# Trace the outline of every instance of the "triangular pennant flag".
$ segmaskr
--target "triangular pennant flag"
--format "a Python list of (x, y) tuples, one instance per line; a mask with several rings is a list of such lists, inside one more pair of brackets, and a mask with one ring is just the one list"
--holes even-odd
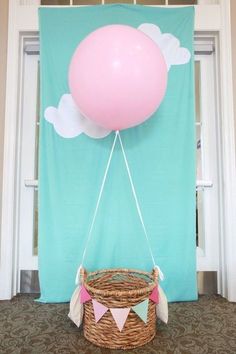
[(80, 296), (80, 301), (82, 304), (90, 300), (91, 300), (91, 296), (90, 295), (84, 286), (81, 287)]
[(108, 310), (108, 308), (102, 304), (97, 301), (93, 299), (92, 300), (93, 307), (94, 311), (95, 320), (96, 324)]
[(153, 301), (153, 302), (157, 304), (159, 300), (159, 296), (157, 286), (156, 286), (153, 290), (149, 297), (149, 299)]
[(110, 308), (110, 310), (118, 328), (120, 331), (121, 332), (123, 328), (127, 318), (130, 311), (130, 308)]
[(138, 304), (132, 307), (132, 309), (146, 324), (147, 320), (148, 310), (148, 306), (149, 300), (147, 299)]

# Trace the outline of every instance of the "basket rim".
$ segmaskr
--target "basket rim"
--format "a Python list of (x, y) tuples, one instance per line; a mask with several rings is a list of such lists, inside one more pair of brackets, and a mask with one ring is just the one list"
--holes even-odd
[[(82, 269), (81, 274), (82, 282), (85, 287), (88, 291), (90, 291), (96, 295), (111, 296), (129, 296), (131, 297), (135, 295), (142, 295), (146, 293), (150, 292), (157, 286), (158, 278), (158, 271), (155, 267), (152, 272), (149, 272), (135, 269), (121, 268), (111, 268), (109, 269), (103, 269), (92, 272), (87, 273), (85, 269)], [(134, 273), (148, 276), (151, 281), (152, 282), (148, 285), (139, 289), (129, 290), (106, 290), (98, 289), (95, 287), (89, 285), (87, 281), (87, 276), (93, 276), (98, 274), (107, 273), (117, 273), (115, 272), (124, 273)]]

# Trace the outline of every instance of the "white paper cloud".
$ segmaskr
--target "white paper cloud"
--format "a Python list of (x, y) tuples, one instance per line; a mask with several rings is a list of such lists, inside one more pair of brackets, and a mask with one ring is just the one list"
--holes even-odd
[(167, 65), (168, 71), (172, 65), (179, 65), (188, 63), (191, 57), (191, 54), (188, 49), (180, 46), (180, 41), (175, 36), (170, 33), (161, 33), (160, 28), (152, 23), (143, 23), (137, 28), (150, 37), (157, 44), (161, 50), (165, 59)]
[(58, 108), (51, 106), (46, 108), (44, 114), (45, 119), (54, 126), (55, 131), (61, 136), (65, 138), (73, 138), (83, 133), (92, 138), (102, 138), (110, 134), (111, 131), (97, 125), (93, 122), (82, 115), (79, 110), (70, 94), (64, 94), (61, 98), (59, 103)]

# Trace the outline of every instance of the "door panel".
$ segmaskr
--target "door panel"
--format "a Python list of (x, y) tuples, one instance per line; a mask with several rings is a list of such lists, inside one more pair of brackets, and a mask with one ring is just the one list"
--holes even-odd
[(214, 51), (204, 55), (195, 55), (196, 99), (196, 117), (197, 173), (197, 191), (196, 189), (197, 200), (197, 271), (218, 271), (219, 249), (219, 216), (218, 169), (217, 142), (217, 129), (216, 98), (216, 82), (215, 55)]
[(19, 250), (18, 265), (19, 287), (22, 291), (22, 283), (21, 279), (22, 271), (27, 270), (38, 270), (37, 243), (37, 222), (38, 218), (37, 211), (37, 172), (38, 128), (38, 118), (39, 114), (38, 103), (39, 63), (39, 56), (36, 52), (24, 50), (23, 62), (22, 93), (22, 120), (20, 130), (20, 144), (19, 184)]

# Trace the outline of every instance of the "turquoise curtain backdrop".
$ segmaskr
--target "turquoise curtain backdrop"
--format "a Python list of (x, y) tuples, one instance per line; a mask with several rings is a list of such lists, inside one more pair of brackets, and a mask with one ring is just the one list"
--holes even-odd
[[(173, 65), (169, 72), (167, 93), (158, 111), (147, 121), (141, 125), (121, 132), (122, 137), (147, 230), (156, 260), (166, 278), (161, 284), (167, 295), (169, 301), (193, 300), (197, 298), (196, 283), (195, 196), (195, 146), (193, 56), (193, 33), (194, 7), (170, 8), (156, 8), (137, 5), (125, 5), (115, 4), (89, 7), (43, 8), (39, 9), (41, 52), (41, 113), (40, 136), (39, 191), (39, 272), (41, 293), (40, 302), (68, 302), (75, 287), (75, 276), (82, 254), (95, 206), (114, 135), (111, 134), (102, 139), (93, 139), (83, 134), (71, 139), (66, 139), (58, 135), (51, 124), (44, 117), (44, 110), (49, 106), (57, 107), (62, 95), (69, 92), (67, 76), (69, 64), (74, 51), (82, 39), (91, 32), (102, 26), (110, 24), (126, 24), (136, 28), (143, 23), (152, 23), (158, 26), (163, 33), (171, 33), (179, 39), (182, 47), (187, 48), (192, 54), (191, 61), (183, 65)], [(135, 205), (120, 148), (117, 143), (85, 264), (88, 270), (115, 267), (128, 267), (147, 270), (151, 270), (152, 263)]]

